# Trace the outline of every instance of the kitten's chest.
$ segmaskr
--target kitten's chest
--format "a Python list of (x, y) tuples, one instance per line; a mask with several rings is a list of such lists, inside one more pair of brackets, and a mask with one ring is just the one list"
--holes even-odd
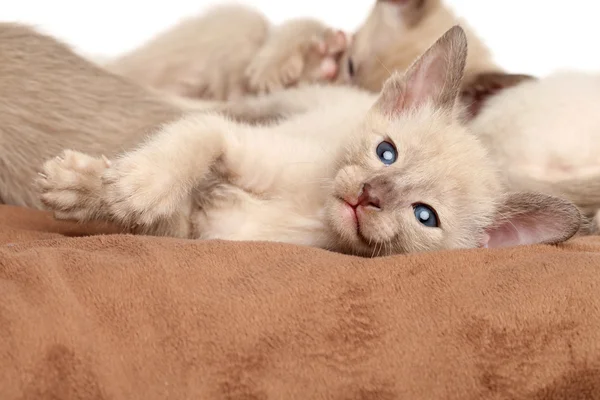
[(272, 241), (323, 247), (326, 243), (326, 227), (322, 214), (324, 199), (318, 196), (300, 198), (295, 193), (291, 193), (287, 196), (275, 193), (253, 193), (233, 185), (225, 183), (219, 183), (209, 188), (203, 188), (202, 195), (196, 196), (192, 216), (192, 227), (195, 237), (201, 239), (214, 239), (248, 241)]

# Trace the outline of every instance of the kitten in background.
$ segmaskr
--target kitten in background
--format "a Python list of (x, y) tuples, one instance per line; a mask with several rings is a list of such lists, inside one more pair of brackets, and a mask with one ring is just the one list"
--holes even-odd
[[(469, 123), (469, 127), (482, 141), (505, 174), (513, 187), (537, 189), (543, 187), (545, 191), (567, 198), (576, 203), (590, 217), (596, 215), (600, 206), (600, 118), (597, 109), (600, 99), (600, 74), (572, 71), (561, 71), (539, 79), (531, 77), (527, 79), (521, 74), (514, 80), (496, 77), (494, 94), (487, 97)], [(489, 82), (489, 77), (479, 80)]]
[(186, 19), (167, 31), (160, 34), (139, 48), (105, 64), (105, 68), (128, 78), (138, 83), (176, 95), (211, 100), (229, 100), (248, 95), (269, 93), (300, 84), (331, 81), (338, 75), (338, 60), (349, 44), (349, 39), (343, 32), (334, 30), (314, 19), (302, 18), (290, 20), (278, 26), (273, 26), (263, 14), (254, 9), (239, 5), (226, 5), (216, 7), (197, 17)]
[(300, 84), (317, 83), (351, 84), (376, 93), (394, 70), (403, 71), (441, 35), (458, 22), (465, 29), (470, 46), (465, 75), (466, 83), (479, 72), (498, 72), (502, 69), (494, 62), (491, 53), (482, 41), (463, 20), (459, 19), (442, 0), (377, 0), (370, 14), (357, 32), (350, 36), (334, 30), (312, 19), (293, 19), (277, 27), (272, 27), (262, 14), (253, 9), (236, 5), (218, 7), (200, 16), (186, 20), (136, 50), (104, 66), (135, 81), (178, 95), (217, 100), (236, 100), (245, 95), (269, 93)]
[(337, 101), (322, 97), (320, 105), (273, 125), (258, 126), (236, 123), (215, 113), (189, 115), (162, 127), (141, 146), (109, 159), (68, 150), (46, 162), (38, 182), (42, 200), (59, 218), (83, 221), (92, 219), (109, 220), (139, 233), (202, 239), (263, 240), (308, 245), (363, 256), (372, 256), (432, 250), (562, 242), (573, 236), (582, 225), (579, 210), (570, 202), (546, 194), (511, 191), (476, 136), (463, 125), (458, 100), (467, 57), (467, 36), (459, 26), (450, 29), (403, 74), (395, 73), (386, 82), (379, 95), (347, 88)]
[(498, 72), (503, 71), (495, 62), (489, 49), (463, 19), (459, 19), (443, 0), (377, 0), (366, 20), (353, 36), (351, 44), (340, 63), (340, 72), (336, 78), (338, 82), (351, 83), (357, 86), (377, 93), (393, 71), (405, 71), (415, 59), (437, 40), (446, 30), (458, 24), (464, 29), (468, 39), (469, 47), (465, 71), (465, 83), (469, 82), (473, 76), (481, 72)]
[[(335, 86), (351, 85), (362, 90), (379, 93), (383, 84), (394, 71), (405, 71), (407, 67), (448, 29), (457, 24), (461, 25), (467, 36), (469, 45), (461, 98), (462, 103), (468, 106), (467, 112), (473, 114), (477, 112), (482, 102), (494, 92), (497, 79), (501, 81), (503, 86), (508, 85), (511, 78), (515, 81), (511, 85), (517, 84), (520, 79), (515, 75), (505, 74), (494, 61), (491, 53), (483, 42), (464, 21), (456, 17), (452, 10), (441, 0), (377, 0), (366, 20), (352, 37), (347, 50), (340, 59), (339, 72), (335, 79)], [(346, 92), (328, 85), (314, 85), (309, 87), (289, 90), (275, 94), (266, 98), (249, 98), (237, 99), (227, 104), (216, 105), (218, 110), (236, 120), (252, 123), (270, 123), (304, 111), (313, 106), (310, 104), (325, 102), (329, 96), (333, 102), (339, 96), (344, 96)]]

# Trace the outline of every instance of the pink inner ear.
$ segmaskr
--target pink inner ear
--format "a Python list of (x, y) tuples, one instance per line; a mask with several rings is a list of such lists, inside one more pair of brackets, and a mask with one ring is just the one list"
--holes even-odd
[(407, 84), (406, 97), (404, 101), (406, 106), (416, 107), (420, 106), (437, 95), (437, 92), (444, 89), (445, 69), (446, 66), (435, 57), (424, 57), (420, 66), (414, 71), (414, 75), (408, 80)]
[(488, 239), (487, 242), (487, 247), (494, 248), (528, 245), (545, 242), (553, 239), (562, 230), (560, 226), (549, 220), (536, 219), (540, 216), (536, 214), (532, 215), (522, 214), (514, 217), (497, 226), (487, 230)]
[(484, 248), (488, 248), (489, 246), (489, 242), (490, 238), (488, 234), (486, 233), (485, 232), (484, 236), (481, 241), (479, 247)]
[(407, 110), (419, 108), (429, 101), (433, 101), (437, 100), (445, 89), (446, 71), (448, 67), (446, 57), (446, 53), (439, 49), (435, 49), (423, 56), (411, 70), (406, 73), (404, 86), (398, 82), (393, 90), (396, 95), (392, 109), (392, 114), (397, 114)]

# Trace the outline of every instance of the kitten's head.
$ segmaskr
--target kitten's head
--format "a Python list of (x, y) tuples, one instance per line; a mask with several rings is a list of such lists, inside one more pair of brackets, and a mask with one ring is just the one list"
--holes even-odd
[(521, 193), (505, 194), (501, 179), (480, 142), (462, 125), (457, 104), (467, 53), (467, 41), (463, 30), (457, 25), (445, 34), (409, 68), (404, 76), (395, 73), (385, 84), (377, 101), (368, 113), (362, 125), (349, 139), (349, 145), (340, 160), (340, 169), (334, 179), (333, 190), (326, 207), (328, 219), (343, 250), (362, 255), (387, 254), (455, 248), (560, 242), (574, 235), (582, 222), (578, 208), (568, 202), (548, 195)]
[(390, 75), (395, 70), (403, 71), (441, 35), (455, 23), (455, 18), (443, 4), (440, 0), (377, 0), (369, 16), (357, 32), (353, 36), (351, 45), (340, 61), (340, 71), (337, 77), (338, 82), (355, 84), (363, 88), (374, 91), (381, 91), (382, 84)]

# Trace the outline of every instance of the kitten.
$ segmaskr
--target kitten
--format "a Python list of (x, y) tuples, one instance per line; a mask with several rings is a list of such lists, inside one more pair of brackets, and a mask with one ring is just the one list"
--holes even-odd
[[(493, 91), (494, 75), (505, 77), (500, 67), (495, 64), (490, 52), (485, 45), (468, 26), (465, 21), (459, 20), (442, 0), (378, 0), (366, 20), (349, 41), (349, 46), (339, 62), (339, 71), (333, 83), (337, 85), (351, 85), (373, 92), (379, 92), (386, 79), (395, 71), (403, 71), (443, 33), (458, 22), (467, 34), (469, 44), (462, 99), (470, 107), (466, 110), (473, 115), (477, 112), (481, 104)], [(216, 109), (237, 121), (255, 124), (263, 124), (281, 120), (299, 112), (303, 112), (311, 107), (310, 103), (324, 96), (339, 96), (345, 92), (329, 85), (321, 85), (308, 88), (292, 89), (263, 98), (251, 98), (234, 99), (231, 103), (218, 105)], [(484, 97), (480, 86), (484, 87), (487, 93)], [(484, 83), (481, 78), (482, 73), (486, 75)], [(508, 79), (500, 78), (505, 84)]]
[(481, 72), (498, 72), (502, 70), (495, 62), (490, 52), (484, 43), (473, 31), (464, 20), (457, 18), (451, 9), (441, 0), (378, 0), (366, 20), (354, 35), (350, 47), (340, 62), (340, 72), (336, 78), (337, 82), (350, 82), (360, 87), (376, 92), (380, 90), (383, 84), (393, 71), (403, 71), (443, 33), (453, 25), (460, 24), (467, 34), (469, 46), (465, 74), (467, 82), (472, 75)]
[(367, 256), (446, 249), (561, 242), (573, 236), (582, 222), (577, 207), (559, 198), (541, 194), (507, 192), (501, 178), (480, 142), (462, 124), (457, 101), (467, 56), (467, 36), (458, 25), (449, 30), (402, 75), (396, 73), (389, 78), (379, 95), (348, 90), (347, 95), (277, 124), (262, 126), (241, 125), (216, 114), (189, 115), (165, 126), (140, 147), (111, 160), (69, 150), (45, 163), (39, 182), (42, 201), (60, 218), (84, 221), (92, 219), (111, 220), (138, 233), (203, 239), (262, 240), (308, 245), (356, 255)]
[(33, 183), (43, 162), (68, 147), (98, 156), (102, 154), (111, 157), (138, 144), (152, 128), (178, 118), (182, 113), (183, 105), (178, 104), (175, 98), (162, 97), (141, 88), (120, 77), (107, 72), (77, 55), (67, 46), (52, 38), (25, 26), (0, 22), (0, 94), (0, 140), (2, 144), (0, 154), (0, 202), (7, 204), (43, 208)]
[(336, 31), (313, 19), (299, 18), (288, 21), (279, 26), (272, 26), (262, 13), (242, 5), (227, 5), (213, 8), (201, 16), (187, 19), (135, 50), (104, 65), (109, 69), (141, 84), (162, 90), (176, 95), (214, 100), (229, 100), (250, 94), (264, 94), (299, 84), (333, 80), (338, 72), (338, 60), (348, 44), (348, 38), (340, 31)]
[[(206, 104), (202, 104), (202, 109), (216, 111), (237, 121), (252, 124), (261, 124), (277, 122), (329, 102), (339, 101), (339, 98), (347, 96), (349, 90), (347, 86), (312, 85), (298, 88), (291, 88), (285, 91), (259, 97), (248, 97), (224, 103), (212, 103), (208, 109)], [(489, 99), (507, 88), (515, 86), (525, 81), (538, 79), (534, 76), (523, 74), (514, 74), (499, 72), (483, 72), (471, 76), (468, 80), (463, 81), (459, 99), (464, 111), (463, 115), (465, 121), (470, 121), (478, 115)], [(359, 87), (351, 90), (361, 90)]]
[(482, 108), (487, 105), (488, 100), (505, 90), (527, 81), (536, 80), (537, 78), (531, 75), (523, 74), (515, 74), (500, 72), (483, 72), (472, 75), (469, 79), (464, 81), (461, 93), (461, 100), (465, 107), (465, 116), (468, 121), (478, 116)]
[[(524, 79), (519, 84), (506, 87), (487, 99), (469, 124), (470, 128), (482, 141), (514, 187), (521, 188), (529, 187), (562, 196), (576, 203), (587, 214), (594, 214), (600, 207), (600, 164), (597, 157), (600, 152), (600, 121), (596, 108), (600, 101), (600, 75), (573, 71), (556, 73), (542, 79)], [(503, 83), (496, 82), (498, 88)]]

